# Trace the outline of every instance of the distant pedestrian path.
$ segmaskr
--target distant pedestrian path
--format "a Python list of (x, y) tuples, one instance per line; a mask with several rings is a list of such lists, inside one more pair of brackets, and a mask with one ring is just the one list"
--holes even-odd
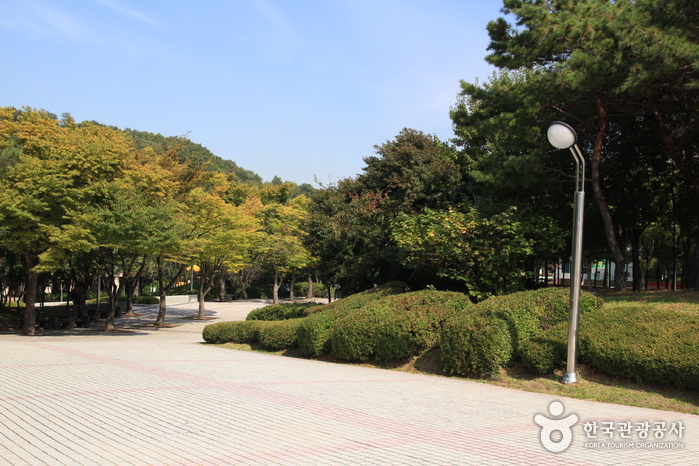
[(192, 320), (198, 311), (196, 302), (168, 306), (167, 328), (152, 329), (157, 307), (136, 307), (137, 316), (117, 318), (118, 333), (105, 334), (92, 328), (50, 331), (38, 336), (0, 335), (0, 465), (134, 465), (138, 466), (251, 465), (606, 465), (699, 464), (699, 417), (695, 416), (554, 397), (502, 388), (462, 379), (428, 376), (225, 349), (202, 344), (201, 329), (212, 321), (243, 320), (249, 311), (267, 304), (263, 299), (228, 303), (207, 303), (206, 321)]

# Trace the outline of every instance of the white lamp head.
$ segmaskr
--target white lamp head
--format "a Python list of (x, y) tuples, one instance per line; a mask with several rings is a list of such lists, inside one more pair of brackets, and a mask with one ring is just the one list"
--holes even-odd
[(567, 149), (573, 146), (577, 143), (577, 134), (573, 128), (566, 123), (559, 121), (555, 121), (548, 127), (547, 135), (549, 142), (555, 147), (559, 149)]

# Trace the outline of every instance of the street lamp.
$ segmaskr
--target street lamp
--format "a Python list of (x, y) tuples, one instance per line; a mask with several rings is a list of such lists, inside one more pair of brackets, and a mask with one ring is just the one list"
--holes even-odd
[(572, 262), (570, 276), (570, 307), (566, 374), (561, 382), (565, 384), (575, 383), (577, 379), (577, 363), (576, 358), (581, 287), (582, 271), (582, 244), (585, 194), (584, 189), (585, 160), (577, 144), (577, 134), (571, 126), (563, 122), (555, 121), (548, 128), (547, 135), (549, 142), (558, 149), (570, 149), (575, 159), (576, 165), (576, 190), (574, 194), (574, 212), (572, 244)]

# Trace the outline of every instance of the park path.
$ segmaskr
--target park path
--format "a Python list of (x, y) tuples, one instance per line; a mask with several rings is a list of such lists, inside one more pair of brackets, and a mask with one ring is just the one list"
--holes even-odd
[[(657, 465), (699, 465), (699, 416), (688, 415), (562, 398), (502, 388), (461, 379), (428, 376), (225, 349), (202, 344), (201, 329), (210, 322), (244, 319), (250, 310), (265, 304), (264, 300), (229, 303), (207, 303), (207, 316), (216, 319), (203, 322), (186, 318), (196, 315), (196, 303), (169, 306), (166, 322), (175, 326), (158, 330), (142, 326), (155, 320), (155, 308), (139, 308), (141, 316), (117, 319), (117, 326), (125, 332), (112, 334), (82, 329), (53, 331), (32, 337), (0, 334), (0, 465), (139, 465), (143, 466), (246, 465)], [(533, 421), (537, 414), (555, 421), (577, 415), (569, 447), (560, 453), (549, 452), (541, 442), (542, 428)], [(562, 434), (554, 431), (548, 448), (555, 449)], [(555, 401), (561, 401), (564, 413), (557, 415)], [(645, 422), (649, 423), (648, 438), (643, 439)]]

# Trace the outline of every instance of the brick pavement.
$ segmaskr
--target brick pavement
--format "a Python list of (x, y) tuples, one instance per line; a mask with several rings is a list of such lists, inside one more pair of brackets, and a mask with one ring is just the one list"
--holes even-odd
[[(571, 465), (646, 464), (699, 465), (699, 417), (695, 416), (561, 398), (565, 411), (558, 419), (574, 413), (579, 417), (570, 447), (561, 453), (548, 452), (540, 442), (541, 429), (533, 420), (537, 413), (553, 418), (548, 409), (553, 397), (496, 387), (461, 379), (424, 376), (377, 369), (229, 350), (201, 344), (201, 330), (208, 322), (185, 319), (196, 314), (196, 303), (170, 306), (166, 322), (179, 326), (157, 330), (142, 326), (154, 320), (155, 308), (139, 308), (141, 316), (117, 319), (117, 326), (127, 332), (112, 334), (83, 329), (53, 331), (33, 337), (0, 334), (0, 465), (8, 465), (366, 465)], [(263, 301), (207, 304), (207, 315), (222, 320), (242, 320), (250, 309), (264, 305)], [(634, 428), (629, 439), (621, 438), (620, 422), (651, 423), (647, 440)], [(582, 425), (598, 423), (597, 439), (587, 439)], [(653, 422), (666, 422), (664, 438), (654, 439)], [(668, 429), (674, 424), (683, 427), (682, 437)]]

